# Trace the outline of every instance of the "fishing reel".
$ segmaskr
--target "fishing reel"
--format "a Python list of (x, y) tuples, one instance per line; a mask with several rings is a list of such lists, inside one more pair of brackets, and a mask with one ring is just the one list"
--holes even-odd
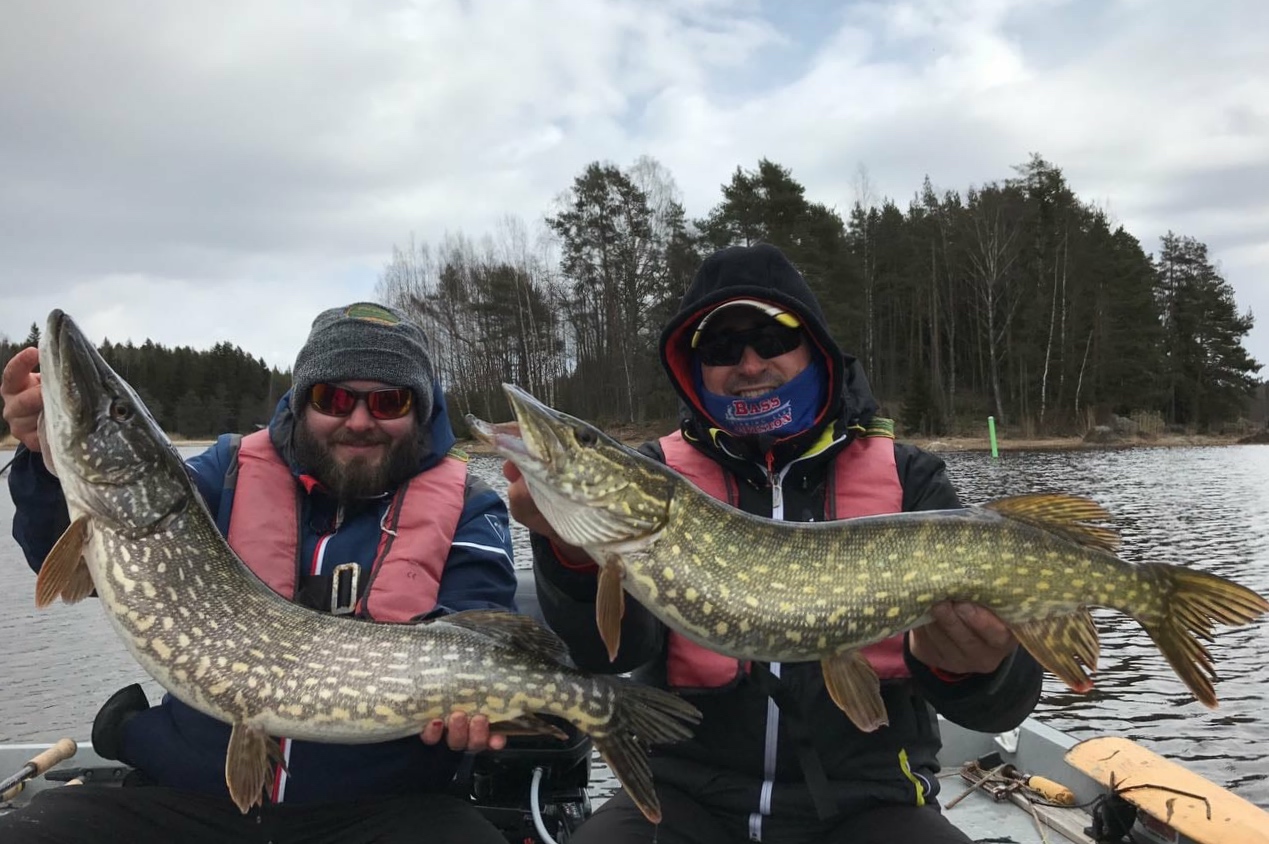
[(1084, 832), (1098, 844), (1122, 844), (1135, 824), (1138, 814), (1137, 807), (1116, 793), (1112, 792), (1098, 797), (1090, 809), (1092, 823)]

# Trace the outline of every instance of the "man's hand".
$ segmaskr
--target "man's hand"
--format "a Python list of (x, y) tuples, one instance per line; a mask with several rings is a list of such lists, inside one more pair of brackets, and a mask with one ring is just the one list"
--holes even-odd
[(554, 530), (538, 508), (519, 469), (510, 461), (505, 461), (503, 469), (504, 477), (510, 482), (507, 492), (510, 516), (532, 532), (539, 534), (549, 539), (560, 556), (564, 557), (566, 562), (576, 565), (593, 565), (593, 560), (582, 548), (565, 543)]
[(37, 453), (41, 450), (38, 433), (38, 420), (43, 408), (43, 404), (40, 374), (34, 372), (39, 359), (36, 347), (27, 347), (18, 352), (6, 365), (0, 378), (0, 398), (3, 402), (3, 418), (7, 422), (14, 437), (32, 451)]
[(503, 474), (509, 483), (507, 494), (510, 516), (533, 532), (546, 537), (556, 543), (560, 542), (558, 536), (538, 508), (518, 467), (509, 460), (504, 463)]
[(460, 751), (480, 752), (486, 750), (501, 750), (506, 746), (507, 737), (502, 734), (492, 733), (488, 717), (484, 715), (479, 715), (469, 718), (465, 712), (456, 709), (445, 721), (438, 719), (431, 721), (421, 733), (420, 738), (425, 744), (434, 745), (445, 739), (447, 745), (451, 750)]
[(1018, 645), (1016, 640), (1006, 625), (990, 610), (971, 603), (944, 601), (931, 608), (932, 623), (909, 631), (909, 648), (913, 656), (928, 667), (952, 674), (988, 674), (994, 672)]

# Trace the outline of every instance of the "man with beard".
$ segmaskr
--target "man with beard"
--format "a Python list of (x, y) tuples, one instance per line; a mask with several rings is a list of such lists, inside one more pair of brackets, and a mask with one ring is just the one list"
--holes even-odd
[[(350, 615), (371, 622), (405, 622), (468, 609), (514, 608), (515, 581), (506, 506), (491, 488), (468, 474), (464, 455), (451, 450), (455, 440), (422, 330), (393, 309), (366, 302), (321, 312), (294, 364), (292, 390), (281, 399), (267, 429), (243, 437), (227, 434), (186, 466), (233, 549), (260, 578), (283, 597), (322, 612)], [(96, 749), (135, 768), (128, 784), (145, 787), (56, 789), (41, 792), (26, 809), (0, 819), (0, 837), (7, 842), (97, 841), (107, 828), (112, 840), (205, 842), (226, 841), (416, 842), (422, 829), (433, 842), (503, 842), (503, 838), (470, 804), (442, 793), (452, 780), (463, 751), (502, 747), (506, 737), (491, 734), (487, 718), (458, 712), (426, 726), (420, 737), (360, 746), (280, 740), (283, 757), (263, 805), (244, 816), (227, 796), (224, 773), (229, 727), (168, 696), (151, 708), (137, 686), (112, 698), (113, 730), (93, 730)], [(28, 348), (9, 361), (0, 386), (4, 417), (20, 442), (9, 484), (16, 507), (13, 533), (35, 571), (69, 522), (64, 496), (39, 456), (38, 419), (42, 406), (36, 351)]]

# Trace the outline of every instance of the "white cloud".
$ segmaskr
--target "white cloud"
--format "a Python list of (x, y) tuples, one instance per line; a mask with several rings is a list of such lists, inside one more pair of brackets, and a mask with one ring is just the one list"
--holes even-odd
[(629, 163), (644, 152), (661, 159), (682, 187), (690, 215), (703, 216), (734, 169), (766, 156), (791, 168), (812, 198), (843, 208), (852, 203), (858, 164), (863, 163), (877, 192), (905, 203), (927, 173), (942, 190), (1005, 177), (1034, 150), (1062, 168), (1079, 196), (1105, 204), (1150, 251), (1168, 228), (1206, 241), (1239, 295), (1262, 319), (1248, 346), (1269, 363), (1269, 235), (1269, 59), (1260, 44), (1269, 13), (1257, 0), (1211, 3), (976, 0), (798, 4), (798, 8), (743, 0), (544, 2), (229, 2), (206, 6), (144, 2), (19, 3), (7, 5), (0, 49), (0, 333), (19, 338), (52, 307), (64, 307), (98, 336), (200, 346), (227, 339), (281, 366), (289, 365), (313, 315), (325, 307), (373, 295), (374, 278), (395, 244), (459, 230), (480, 237), (508, 212), (534, 221), (591, 159)]

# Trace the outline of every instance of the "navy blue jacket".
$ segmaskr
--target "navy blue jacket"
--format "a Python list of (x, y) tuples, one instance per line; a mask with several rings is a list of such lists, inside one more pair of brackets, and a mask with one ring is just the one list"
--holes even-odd
[[(462, 755), (441, 745), (427, 746), (414, 736), (368, 746), (288, 742), (288, 774), (282, 800), (289, 803), (348, 800), (364, 796), (444, 789), (451, 781)], [(126, 722), (121, 757), (158, 784), (226, 796), (224, 770), (229, 727), (165, 694), (162, 702)], [(506, 504), (489, 486), (469, 476), (463, 512), (441, 577), (435, 614), (487, 608), (513, 609), (516, 585)], [(20, 446), (10, 475), (10, 490), (16, 506), (13, 534), (35, 571), (70, 521), (59, 483), (44, 467), (41, 457)], [(368, 567), (378, 547), (379, 523), (390, 499), (384, 497), (345, 515), (339, 530), (327, 540), (324, 569), (353, 560)], [(232, 454), (231, 437), (223, 436), (209, 449), (186, 464), (222, 531), (227, 533), (233, 493), (222, 490)], [(336, 502), (317, 487), (305, 495), (301, 513), (301, 560), (309, 572), (318, 539), (334, 521)], [(419, 469), (433, 467), (455, 443), (439, 386), (433, 393), (433, 416), (420, 430), (424, 455)], [(282, 398), (269, 428), (275, 445), (299, 474), (288, 452), (293, 419), (288, 395)]]

